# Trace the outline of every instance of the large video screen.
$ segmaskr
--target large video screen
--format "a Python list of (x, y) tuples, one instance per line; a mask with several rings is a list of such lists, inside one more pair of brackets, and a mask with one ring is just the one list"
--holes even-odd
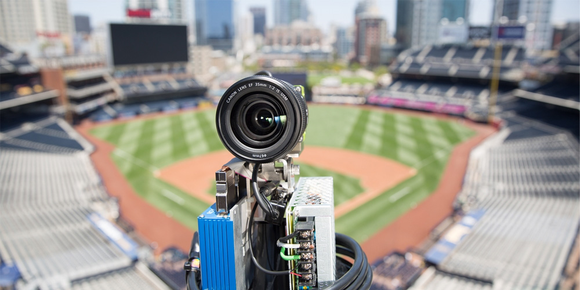
[(110, 37), (113, 66), (148, 64), (174, 62), (188, 62), (187, 29), (185, 25), (160, 25), (138, 24), (110, 24)]

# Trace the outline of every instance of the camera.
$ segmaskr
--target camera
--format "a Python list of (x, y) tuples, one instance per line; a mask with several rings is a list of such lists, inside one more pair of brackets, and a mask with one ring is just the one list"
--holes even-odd
[(271, 162), (290, 154), (297, 156), (302, 150), (303, 135), (308, 122), (308, 109), (304, 97), (304, 88), (300, 86), (294, 86), (284, 81), (272, 77), (269, 72), (261, 72), (255, 75), (245, 78), (237, 82), (226, 91), (218, 104), (216, 112), (216, 125), (219, 137), (224, 145), (233, 155), (242, 160), (262, 163)]
[[(348, 236), (335, 233), (333, 183), (332, 177), (301, 177), (296, 183), (295, 176), (299, 174), (299, 166), (292, 162), (303, 150), (305, 133), (309, 115), (303, 88), (275, 78), (266, 70), (238, 81), (226, 91), (216, 107), (216, 128), (222, 143), (235, 157), (215, 172), (216, 182), (216, 202), (198, 217), (198, 230), (193, 237), (189, 260), (185, 265), (188, 289), (369, 289), (372, 281), (372, 272), (365, 255), (358, 243)], [(352, 262), (343, 258), (350, 257)]]

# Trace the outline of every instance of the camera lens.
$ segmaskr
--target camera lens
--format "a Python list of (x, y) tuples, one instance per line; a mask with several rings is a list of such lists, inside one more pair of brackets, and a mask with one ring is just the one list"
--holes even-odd
[(227, 90), (217, 106), (216, 121), (218, 133), (225, 147), (233, 154), (242, 160), (256, 162), (270, 162), (285, 156), (296, 146), (301, 139), (307, 124), (308, 113), (306, 104), (300, 92), (295, 90), (293, 86), (287, 83), (268, 76), (257, 75), (239, 81)]
[(252, 127), (251, 129), (258, 134), (271, 133), (275, 127), (274, 117), (271, 111), (265, 109), (261, 109), (254, 113), (250, 119), (249, 117), (248, 123), (251, 123)]

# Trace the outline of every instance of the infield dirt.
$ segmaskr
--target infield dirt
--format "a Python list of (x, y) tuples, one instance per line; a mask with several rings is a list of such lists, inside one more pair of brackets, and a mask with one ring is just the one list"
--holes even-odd
[[(349, 150), (311, 146), (306, 146), (301, 156), (296, 160), (310, 165), (354, 177), (359, 179), (364, 190), (366, 191), (335, 207), (335, 217), (338, 217), (367, 202), (416, 173), (415, 169), (382, 157)], [(231, 159), (232, 154), (224, 150), (197, 157), (190, 158), (161, 169), (157, 177), (172, 184), (182, 190), (191, 194), (197, 198), (211, 204), (215, 202), (215, 196), (207, 193), (210, 184), (215, 181), (215, 172)]]

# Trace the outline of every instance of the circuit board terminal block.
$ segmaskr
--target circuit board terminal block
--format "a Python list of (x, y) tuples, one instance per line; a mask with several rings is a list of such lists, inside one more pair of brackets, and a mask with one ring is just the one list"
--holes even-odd
[(296, 269), (297, 276), (292, 276), (291, 284), (293, 289), (323, 289), (331, 285), (336, 280), (336, 260), (333, 185), (333, 177), (303, 177), (299, 180), (285, 213), (287, 221), (287, 232), (298, 232), (294, 242), (301, 246), (294, 253), (300, 257), (298, 260), (289, 262), (290, 269)]

